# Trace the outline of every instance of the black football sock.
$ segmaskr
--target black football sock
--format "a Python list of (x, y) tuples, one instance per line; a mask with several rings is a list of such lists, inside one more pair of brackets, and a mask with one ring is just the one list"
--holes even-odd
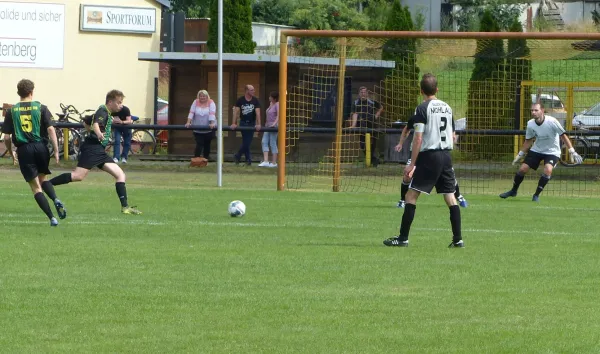
[(400, 200), (404, 201), (405, 199), (406, 194), (409, 188), (409, 186), (410, 182), (406, 183), (407, 182), (402, 181), (401, 186), (401, 195)]
[(524, 179), (524, 175), (519, 172), (518, 171), (515, 175), (513, 184), (512, 191), (517, 192), (518, 189), (520, 185)]
[(116, 182), (116, 191), (120, 201), (122, 207), (126, 207), (128, 206), (126, 189), (125, 182)]
[(53, 184), (52, 183), (48, 181), (44, 181), (41, 185), (41, 186), (43, 190), (49, 198), (53, 201), (55, 201), (57, 198), (54, 188)]
[(454, 196), (458, 199), (461, 196), (458, 183), (456, 183), (455, 188)]
[(39, 192), (34, 195), (34, 197), (39, 207), (42, 209), (49, 219), (53, 218), (54, 216), (50, 208), (48, 201), (42, 192)]
[(538, 182), (538, 185), (535, 194), (536, 195), (540, 196), (539, 195), (543, 190), (544, 188), (551, 178), (551, 176), (548, 176), (544, 174), (542, 174)]
[(414, 219), (415, 212), (416, 208), (415, 204), (406, 203), (405, 205), (404, 212), (402, 218), (400, 230), (399, 241), (408, 241), (409, 234), (411, 225)]
[(52, 178), (49, 182), (54, 186), (71, 183), (72, 181), (71, 173), (69, 171), (68, 173), (64, 173), (56, 177)]
[(456, 243), (462, 240), (461, 227), (461, 217), (460, 208), (458, 205), (454, 205), (449, 207), (450, 213), (450, 220), (452, 229), (453, 237), (453, 242)]

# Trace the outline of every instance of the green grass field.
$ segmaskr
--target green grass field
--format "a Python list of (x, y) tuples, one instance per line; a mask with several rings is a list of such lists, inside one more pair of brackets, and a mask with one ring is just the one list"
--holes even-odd
[[(467, 195), (471, 205), (462, 211), (465, 249), (446, 249), (451, 238), (447, 209), (437, 195), (421, 198), (411, 235), (411, 247), (405, 249), (385, 248), (381, 240), (396, 234), (402, 211), (394, 207), (398, 195), (318, 192), (276, 192), (274, 175), (225, 174), (223, 188), (217, 189), (215, 174), (148, 171), (128, 172), (129, 202), (145, 212), (140, 216), (121, 215), (112, 178), (100, 172), (92, 173), (85, 182), (56, 187), (70, 214), (57, 228), (51, 228), (16, 170), (4, 168), (2, 172), (0, 262), (0, 352), (145, 352), (276, 353), (594, 353), (600, 351), (598, 284), (600, 241), (597, 230), (598, 200), (544, 196), (539, 205), (533, 205), (528, 194), (508, 201), (492, 196)], [(228, 202), (238, 198), (248, 205), (245, 217), (233, 219), (226, 212)]]

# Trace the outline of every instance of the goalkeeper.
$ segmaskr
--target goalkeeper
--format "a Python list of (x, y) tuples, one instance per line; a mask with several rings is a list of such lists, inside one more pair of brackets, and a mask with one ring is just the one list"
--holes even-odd
[(581, 164), (583, 159), (574, 149), (570, 140), (566, 134), (564, 129), (558, 120), (551, 116), (544, 114), (544, 106), (540, 103), (534, 103), (531, 107), (531, 111), (532, 119), (527, 122), (526, 135), (525, 140), (521, 149), (511, 164), (515, 165), (525, 158), (515, 175), (512, 189), (499, 195), (503, 199), (517, 196), (517, 191), (527, 172), (531, 169), (537, 170), (542, 160), (544, 163), (544, 170), (539, 180), (536, 191), (531, 200), (538, 203), (540, 194), (551, 178), (552, 173), (554, 168), (559, 161), (559, 157), (561, 153), (560, 144), (561, 139), (567, 146), (573, 160), (576, 164)]

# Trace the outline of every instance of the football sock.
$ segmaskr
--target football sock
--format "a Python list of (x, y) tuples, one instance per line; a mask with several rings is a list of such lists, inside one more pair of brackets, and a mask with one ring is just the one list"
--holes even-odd
[(34, 195), (34, 197), (39, 207), (42, 209), (49, 219), (53, 218), (54, 216), (50, 208), (48, 201), (42, 192), (39, 192)]
[(515, 175), (514, 180), (512, 191), (517, 192), (518, 189), (520, 185), (524, 179), (524, 175), (519, 173), (518, 171)]
[(122, 207), (126, 207), (128, 206), (126, 189), (125, 182), (116, 182), (115, 187), (116, 185), (116, 191), (120, 201)]
[(455, 186), (455, 190), (454, 194), (457, 199), (461, 196), (459, 189), (458, 181)]
[(540, 196), (539, 195), (543, 190), (544, 188), (551, 178), (551, 176), (548, 176), (544, 174), (542, 174), (538, 182), (538, 185), (535, 194), (536, 195)]
[(402, 181), (401, 186), (401, 195), (400, 200), (404, 201), (405, 199), (406, 194), (409, 188), (409, 186), (410, 182), (406, 182)]
[(72, 181), (71, 173), (69, 171), (68, 173), (64, 173), (56, 177), (52, 178), (49, 182), (54, 186), (71, 183)]
[(57, 199), (56, 193), (55, 192), (54, 187), (52, 183), (48, 181), (44, 181), (41, 185), (41, 186), (43, 190), (49, 198), (53, 201)]
[(411, 225), (414, 219), (415, 212), (416, 208), (415, 204), (406, 203), (403, 214), (401, 224), (399, 238), (400, 241), (407, 241), (409, 234)]
[(450, 220), (452, 229), (453, 237), (453, 242), (455, 243), (461, 240), (462, 240), (461, 227), (461, 217), (460, 208), (458, 205), (454, 205), (449, 207), (450, 213)]

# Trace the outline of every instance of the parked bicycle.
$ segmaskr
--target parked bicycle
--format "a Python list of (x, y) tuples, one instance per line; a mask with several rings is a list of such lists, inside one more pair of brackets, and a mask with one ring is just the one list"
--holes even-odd
[[(60, 103), (62, 113), (57, 114), (59, 123), (82, 123), (84, 118), (95, 112), (94, 110), (88, 109), (80, 112), (72, 105), (65, 105)], [(68, 128), (68, 152), (69, 156), (77, 156), (79, 152), (80, 146), (85, 136), (85, 129), (81, 128)], [(64, 150), (64, 143), (65, 139), (63, 129), (56, 129), (57, 140), (58, 142), (59, 152), (62, 154)], [(53, 154), (53, 148), (50, 142), (48, 145), (50, 153)]]
[[(131, 142), (130, 153), (135, 155), (138, 154), (149, 154), (153, 153), (155, 148), (156, 142), (154, 135), (148, 130), (144, 129), (139, 129), (131, 128), (133, 129)], [(108, 144), (106, 147), (106, 152), (112, 156), (114, 145), (115, 143), (113, 134), (110, 139)], [(139, 117), (135, 116), (132, 116), (133, 124), (137, 124), (139, 121)], [(123, 137), (119, 143), (121, 144), (121, 152), (123, 148)]]

